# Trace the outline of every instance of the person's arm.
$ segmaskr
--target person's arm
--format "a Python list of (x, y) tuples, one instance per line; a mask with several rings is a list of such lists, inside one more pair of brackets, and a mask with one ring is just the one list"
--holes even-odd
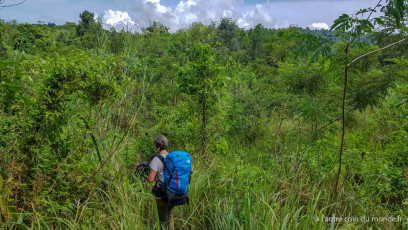
[(156, 171), (155, 171), (152, 169), (151, 169), (148, 177), (148, 181), (149, 183), (153, 183), (155, 179), (156, 175)]

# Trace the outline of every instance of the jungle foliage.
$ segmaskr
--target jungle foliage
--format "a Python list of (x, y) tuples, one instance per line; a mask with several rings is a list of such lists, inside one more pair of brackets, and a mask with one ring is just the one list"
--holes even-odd
[[(176, 227), (183, 229), (369, 229), (408, 229), (408, 45), (406, 41), (408, 8), (405, 0), (390, 0), (371, 8), (364, 9), (351, 16), (344, 14), (335, 21), (331, 31), (315, 31), (295, 27), (271, 29), (258, 25), (248, 30), (240, 29), (232, 19), (224, 18), (210, 25), (194, 23), (185, 29), (170, 33), (168, 28), (157, 22), (139, 32), (108, 30), (88, 11), (81, 13), (78, 23), (54, 24), (32, 24), (0, 21), (0, 229), (150, 229), (156, 226), (155, 205), (148, 183), (135, 176), (136, 165), (154, 153), (153, 138), (161, 133), (168, 136), (171, 150), (181, 149), (190, 152), (194, 159), (189, 205), (175, 208)], [(400, 222), (324, 221), (328, 217), (391, 217), (400, 217)], [(370, 12), (379, 11), (372, 18)]]

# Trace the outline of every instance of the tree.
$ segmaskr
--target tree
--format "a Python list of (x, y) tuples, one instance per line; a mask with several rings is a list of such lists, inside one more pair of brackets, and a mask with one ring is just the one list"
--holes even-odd
[(80, 20), (77, 26), (77, 35), (79, 36), (83, 36), (88, 32), (92, 32), (96, 25), (96, 23), (94, 19), (94, 13), (88, 12), (90, 11), (84, 10), (80, 15)]
[[(349, 73), (352, 66), (361, 59), (366, 57), (372, 54), (399, 44), (407, 40), (408, 38), (404, 36), (403, 38), (397, 41), (380, 48), (368, 52), (353, 58), (350, 56), (350, 52), (357, 38), (365, 34), (373, 33), (376, 24), (377, 26), (376, 30), (390, 31), (394, 33), (400, 33), (404, 34), (408, 30), (407, 26), (403, 23), (406, 18), (408, 10), (403, 0), (380, 0), (374, 8), (369, 8), (360, 10), (356, 14), (351, 16), (344, 14), (334, 21), (331, 29), (339, 32), (343, 34), (347, 37), (347, 42), (345, 50), (344, 77), (342, 100), (342, 127), (340, 148), (339, 155), (339, 164), (334, 187), (334, 193), (337, 197), (339, 180), (342, 166), (342, 160), (344, 149), (346, 125), (345, 114), (346, 103), (349, 75)], [(371, 18), (378, 9), (384, 14), (382, 16)], [(364, 14), (369, 14), (365, 19)], [(381, 5), (384, 1), (387, 5)]]
[(249, 38), (251, 42), (250, 48), (248, 52), (252, 59), (254, 60), (258, 58), (264, 58), (265, 56), (265, 52), (262, 46), (266, 41), (267, 29), (260, 24), (259, 24), (254, 27), (254, 28), (249, 30), (248, 32)]
[(148, 34), (149, 33), (160, 33), (158, 34), (164, 33), (168, 33), (169, 28), (164, 26), (163, 24), (157, 21), (153, 21), (153, 23), (151, 23), (149, 27), (145, 28), (142, 29), (144, 33)]
[(238, 39), (237, 32), (239, 29), (235, 21), (234, 21), (230, 18), (222, 18), (218, 26), (217, 27), (217, 36), (219, 41), (221, 42), (222, 46), (226, 47), (230, 52), (233, 51), (237, 51), (238, 47)]
[(190, 61), (182, 72), (180, 76), (181, 81), (180, 85), (183, 91), (193, 97), (197, 103), (197, 110), (201, 117), (201, 152), (202, 156), (205, 156), (206, 150), (208, 132), (207, 134), (208, 117), (214, 114), (214, 106), (217, 101), (217, 96), (218, 90), (225, 84), (220, 73), (221, 67), (216, 64), (213, 49), (208, 45), (199, 43), (192, 48), (190, 55)]
[(85, 10), (80, 15), (80, 20), (76, 28), (77, 34), (77, 36), (81, 38), (82, 43), (84, 47), (89, 48), (89, 49), (97, 47), (99, 53), (99, 49), (102, 43), (106, 42), (107, 38), (100, 32), (103, 32), (101, 21), (96, 21), (93, 13), (90, 12)]

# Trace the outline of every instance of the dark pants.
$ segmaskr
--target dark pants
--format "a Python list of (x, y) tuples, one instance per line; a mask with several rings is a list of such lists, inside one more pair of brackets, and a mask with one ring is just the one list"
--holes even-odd
[(172, 208), (169, 207), (162, 199), (158, 198), (156, 198), (156, 203), (161, 227), (162, 226), (166, 228), (164, 229), (169, 229), (173, 230), (174, 228), (174, 221), (173, 223), (171, 212)]

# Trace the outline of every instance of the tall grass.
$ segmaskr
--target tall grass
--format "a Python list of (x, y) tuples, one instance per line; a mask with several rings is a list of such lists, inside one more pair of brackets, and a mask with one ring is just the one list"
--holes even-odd
[[(190, 204), (173, 208), (176, 229), (320, 229), (402, 229), (408, 226), (406, 213), (402, 213), (403, 223), (347, 222), (334, 222), (327, 217), (390, 216), (394, 214), (385, 207), (375, 206), (374, 198), (370, 197), (368, 185), (355, 186), (344, 179), (339, 199), (333, 199), (331, 188), (335, 170), (320, 167), (321, 165), (307, 148), (288, 146), (284, 154), (268, 153), (264, 150), (247, 148), (237, 145), (236, 149), (229, 154), (211, 156), (203, 160), (193, 153), (193, 168), (194, 172), (189, 189)], [(145, 178), (136, 177), (132, 171), (134, 164), (145, 156), (135, 151), (142, 148), (135, 139), (130, 139), (125, 150), (112, 157), (101, 172), (98, 178), (87, 196), (75, 201), (63, 208), (54, 201), (44, 204), (53, 216), (42, 216), (36, 212), (28, 214), (32, 229), (159, 229), (155, 200), (151, 193), (151, 185), (147, 183)], [(114, 146), (116, 137), (114, 129), (110, 129), (102, 146), (104, 160), (113, 150), (108, 146)], [(329, 151), (323, 154), (326, 161), (332, 161)], [(335, 149), (332, 145), (327, 149)], [(300, 149), (302, 153), (296, 153)]]
[[(322, 229), (355, 229), (375, 227), (376, 223), (339, 223), (331, 221), (327, 221), (326, 217), (337, 216), (359, 216), (361, 209), (359, 203), (341, 202), (332, 201), (330, 191), (331, 180), (330, 176), (314, 178), (307, 173), (308, 168), (301, 164), (296, 165), (286, 164), (272, 164), (261, 167), (246, 162), (238, 157), (233, 160), (227, 158), (215, 157), (211, 161), (196, 160), (194, 167), (194, 172), (190, 186), (190, 204), (173, 208), (173, 214), (176, 229)], [(155, 229), (157, 220), (154, 199), (150, 192), (150, 186), (145, 181), (131, 175), (126, 175), (126, 171), (116, 170), (115, 179), (107, 182), (106, 190), (97, 189), (83, 209), (83, 215), (72, 224), (66, 224), (67, 228), (80, 229)]]

